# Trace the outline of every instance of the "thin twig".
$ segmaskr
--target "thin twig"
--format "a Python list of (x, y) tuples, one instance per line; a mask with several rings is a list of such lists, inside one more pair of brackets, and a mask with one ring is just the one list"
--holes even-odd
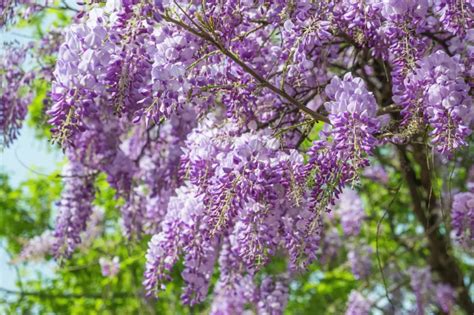
[[(299, 109), (309, 115), (316, 120), (330, 123), (328, 118), (312, 110), (301, 103), (283, 90), (278, 88), (269, 82), (252, 68), (240, 59), (237, 55), (226, 48), (223, 44), (219, 42), (201, 28), (197, 30), (179, 20), (177, 20), (167, 15), (163, 15), (164, 20), (168, 21), (181, 27), (193, 34), (209, 42), (221, 51), (224, 55), (228, 57), (236, 63), (265, 87), (269, 89), (276, 94), (287, 100)], [(192, 24), (196, 25), (198, 24), (194, 23)]]
[(395, 200), (401, 188), (401, 181), (398, 186), (395, 194), (388, 206), (386, 211), (383, 214), (381, 218), (377, 224), (376, 241), (376, 253), (378, 265), (382, 278), (384, 286), (385, 291), (385, 295), (391, 306), (393, 310), (394, 309), (394, 305), (389, 295), (388, 287), (385, 276), (383, 270), (383, 268), (381, 260), (379, 253), (379, 239), (381, 224), (385, 217), (388, 213), (388, 210), (391, 206)]
[[(56, 294), (42, 291), (20, 291), (12, 290), (4, 288), (0, 288), (0, 292), (10, 295), (29, 296), (34, 296), (44, 298), (51, 298), (55, 299), (56, 298), (75, 299), (79, 298), (98, 299), (103, 299), (102, 294), (94, 293), (75, 294), (71, 293)], [(136, 298), (133, 294), (125, 292), (117, 292), (112, 294), (114, 298)]]

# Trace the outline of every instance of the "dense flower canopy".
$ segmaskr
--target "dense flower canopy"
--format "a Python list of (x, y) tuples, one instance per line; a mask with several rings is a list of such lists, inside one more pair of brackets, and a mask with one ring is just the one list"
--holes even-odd
[[(402, 148), (422, 137), (439, 158), (451, 158), (467, 144), (474, 122), (472, 95), (474, 54), (473, 3), (463, 0), (385, 1), (186, 1), (110, 0), (105, 3), (84, 4), (69, 27), (48, 44), (57, 58), (55, 68), (41, 73), (53, 77), (47, 110), (54, 140), (62, 147), (69, 161), (63, 173), (64, 188), (54, 231), (32, 240), (23, 256), (34, 256), (35, 246), (41, 252), (49, 250), (59, 259), (68, 258), (85, 239), (94, 215), (95, 178), (102, 172), (124, 203), (121, 209), (123, 232), (131, 240), (150, 235), (143, 285), (150, 296), (166, 288), (173, 267), (182, 260), (183, 303), (193, 305), (206, 300), (216, 264), (220, 272), (214, 291), (211, 314), (240, 313), (252, 302), (260, 314), (280, 314), (287, 303), (289, 282), (313, 263), (323, 263), (342, 246), (339, 234), (327, 226), (340, 221), (351, 268), (356, 280), (370, 276), (373, 247), (355, 242), (367, 215), (356, 188), (362, 175), (386, 186), (388, 179), (382, 166), (369, 164), (376, 148), (389, 145)], [(0, 131), (3, 145), (14, 141), (32, 95), (19, 89), (32, 78), (19, 67), (26, 51), (0, 61)], [(419, 314), (431, 303), (449, 312), (456, 297), (451, 283), (432, 283), (430, 268), (409, 270)], [(454, 196), (452, 224), (457, 240), (471, 250), (474, 234), (474, 192), (462, 192)], [(350, 295), (346, 314), (369, 314), (373, 302), (355, 289)], [(287, 268), (279, 274), (261, 276), (266, 265), (275, 258), (285, 259)], [(101, 261), (106, 276), (118, 272), (118, 261)], [(3, 8), (0, 25), (12, 20), (14, 7)], [(12, 5), (29, 6), (25, 0)]]

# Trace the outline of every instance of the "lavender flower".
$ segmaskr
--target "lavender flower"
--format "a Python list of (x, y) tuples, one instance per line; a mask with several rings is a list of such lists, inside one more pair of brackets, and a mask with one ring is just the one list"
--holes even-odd
[(54, 255), (59, 258), (70, 256), (73, 252), (77, 245), (81, 244), (81, 232), (85, 231), (89, 220), (93, 211), (92, 202), (95, 196), (93, 182), (93, 177), (87, 173), (87, 169), (79, 163), (75, 161), (71, 161), (65, 168), (63, 173), (64, 177), (64, 190), (58, 203), (59, 214), (56, 220), (56, 224), (54, 232), (55, 241), (54, 246)]
[(430, 124), (433, 129), (431, 133), (433, 145), (441, 153), (447, 155), (459, 148), (466, 145), (466, 138), (471, 132), (470, 127), (474, 114), (471, 108), (472, 100), (468, 93), (469, 89), (462, 76), (465, 69), (456, 57), (449, 57), (443, 50), (439, 50), (420, 61), (416, 71), (409, 75), (405, 84), (406, 91), (396, 98), (404, 107), (404, 113), (406, 118), (416, 115), (423, 115), (424, 119)]
[(430, 293), (433, 288), (433, 285), (431, 277), (431, 272), (429, 268), (421, 268), (411, 267), (408, 271), (410, 278), (410, 283), (411, 287), (414, 292), (416, 299), (417, 314), (421, 315), (425, 314), (425, 305), (430, 302)]
[(367, 278), (370, 274), (372, 266), (371, 258), (373, 251), (370, 246), (355, 246), (351, 249), (350, 249), (347, 255), (348, 260), (351, 266), (352, 272), (355, 278), (359, 280), (362, 279)]
[(389, 180), (388, 175), (385, 170), (381, 165), (371, 165), (367, 167), (366, 167), (363, 172), (363, 176), (372, 180), (383, 184), (387, 184)]
[(285, 308), (288, 301), (289, 296), (288, 287), (288, 283), (287, 278), (283, 278), (279, 280), (274, 281), (269, 277), (265, 277), (262, 281), (259, 290), (259, 300), (257, 305), (258, 309), (258, 314), (267, 315), (275, 315), (282, 314)]
[(435, 0), (434, 3), (435, 12), (439, 15), (439, 17), (442, 27), (449, 32), (458, 36), (462, 37), (466, 36), (467, 31), (473, 27), (473, 22), (472, 18), (468, 18), (474, 13), (474, 8), (472, 2), (463, 0), (458, 1), (454, 0)]
[(450, 286), (445, 284), (440, 284), (436, 286), (436, 300), (438, 304), (445, 313), (449, 313), (453, 308), (455, 304), (456, 293), (454, 289)]
[(3, 47), (4, 51), (0, 56), (0, 146), (8, 147), (18, 136), (27, 112), (27, 107), (30, 103), (32, 99), (32, 93), (28, 87), (32, 80), (31, 74), (26, 73), (22, 68), (27, 56), (28, 46), (23, 48), (10, 45)]
[(153, 236), (149, 244), (144, 284), (149, 295), (159, 289), (164, 288), (164, 281), (170, 280), (167, 274), (177, 261), (181, 252), (185, 253), (183, 276), (186, 286), (182, 296), (184, 301), (192, 305), (201, 301), (205, 298), (212, 273), (215, 257), (215, 242), (203, 238), (198, 231), (203, 229), (199, 217), (203, 211), (202, 198), (196, 196), (196, 192), (192, 186), (184, 186), (177, 190), (177, 196), (173, 196), (168, 205), (168, 212), (161, 225), (161, 232)]
[(118, 273), (120, 269), (120, 263), (119, 258), (116, 256), (111, 259), (102, 257), (99, 259), (99, 263), (101, 268), (101, 272), (104, 277), (111, 277), (109, 278), (115, 277)]
[(222, 315), (235, 312), (240, 314), (243, 313), (245, 305), (250, 302), (253, 302), (256, 291), (256, 288), (252, 278), (250, 275), (244, 275), (239, 272), (238, 261), (238, 257), (232, 251), (228, 243), (224, 243), (219, 258), (219, 264), (221, 269), (221, 273), (218, 281), (216, 285), (216, 294), (212, 302), (210, 314), (217, 315)]
[(359, 235), (362, 223), (365, 216), (364, 209), (362, 201), (358, 195), (356, 191), (349, 189), (345, 189), (340, 196), (337, 206), (337, 210), (340, 217), (342, 227), (345, 235)]
[(345, 315), (366, 315), (370, 314), (371, 303), (360, 293), (354, 290), (350, 293), (349, 297), (346, 310)]
[(457, 239), (461, 244), (466, 245), (470, 244), (474, 239), (474, 193), (470, 192), (462, 192), (462, 193), (455, 194), (451, 211), (451, 222), (453, 230)]
[(330, 132), (334, 138), (335, 149), (343, 151), (348, 154), (348, 158), (352, 159), (353, 167), (357, 169), (368, 164), (363, 155), (370, 154), (377, 142), (374, 136), (379, 127), (379, 122), (375, 119), (377, 106), (374, 96), (367, 90), (363, 81), (359, 78), (355, 78), (349, 73), (344, 76), (343, 81), (336, 77), (332, 79), (330, 84), (326, 88), (326, 93), (333, 101), (328, 102), (324, 105), (331, 115), (329, 117), (335, 128)]
[(40, 235), (36, 236), (31, 239), (23, 246), (22, 250), (18, 256), (14, 260), (15, 263), (19, 262), (34, 261), (44, 259), (48, 255), (52, 254), (52, 250), (54, 245), (55, 239), (52, 232), (47, 230)]

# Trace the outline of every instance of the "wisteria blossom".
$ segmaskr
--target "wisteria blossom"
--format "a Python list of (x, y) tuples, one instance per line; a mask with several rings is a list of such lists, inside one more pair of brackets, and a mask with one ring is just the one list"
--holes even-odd
[[(474, 194), (471, 181), (454, 196), (448, 225), (439, 201), (438, 159), (463, 168), (471, 158), (467, 149), (474, 124), (472, 69), (473, 61), (473, 4), (465, 0), (303, 1), (115, 1), (87, 1), (71, 9), (67, 2), (42, 4), (23, 1), (0, 1), (0, 28), (8, 28), (21, 18), (49, 12), (47, 6), (57, 4), (71, 22), (68, 27), (45, 34), (39, 46), (7, 45), (0, 61), (0, 144), (6, 148), (17, 138), (33, 99), (44, 97), (41, 113), (51, 128), (51, 140), (64, 152), (67, 162), (59, 178), (63, 185), (53, 228), (29, 241), (19, 256), (22, 261), (50, 254), (61, 261), (108, 235), (104, 210), (96, 206), (104, 185), (113, 191), (118, 220), (125, 244), (147, 244), (142, 284), (147, 299), (165, 294), (179, 271), (182, 282), (181, 302), (189, 307), (205, 304), (211, 314), (240, 314), (251, 311), (261, 314), (282, 314), (292, 301), (292, 291), (307, 271), (329, 271), (336, 263), (355, 282), (348, 297), (346, 315), (370, 314), (373, 309), (372, 296), (381, 292), (369, 279), (380, 280), (374, 270), (375, 259), (387, 259), (378, 253), (380, 243), (389, 248), (396, 241), (406, 250), (413, 246), (404, 239), (406, 232), (416, 231), (426, 246), (426, 266), (409, 269), (394, 280), (401, 289), (412, 292), (419, 315), (434, 308), (450, 313), (455, 306), (472, 313), (473, 306), (456, 251), (469, 252), (474, 236)], [(103, 276), (112, 278), (122, 271), (117, 253), (102, 253), (99, 263)], [(30, 55), (50, 55), (51, 64), (32, 63), (30, 72), (24, 69)], [(48, 92), (35, 96), (35, 82), (43, 82)], [(447, 285), (439, 279), (449, 279), (451, 270), (459, 276)], [(406, 208), (404, 213), (393, 213), (392, 204)], [(403, 310), (405, 301), (400, 297), (396, 306)], [(391, 292), (380, 298), (388, 304)], [(458, 243), (451, 244), (450, 230)], [(397, 199), (399, 193), (410, 197)]]
[(360, 293), (356, 291), (352, 291), (349, 296), (347, 308), (345, 314), (348, 315), (366, 315), (370, 314), (370, 311), (371, 305), (370, 301), (366, 298)]
[(452, 206), (451, 215), (451, 222), (453, 230), (458, 241), (467, 245), (473, 242), (474, 238), (474, 193), (470, 192), (464, 192), (455, 194), (454, 199)]
[(360, 233), (362, 223), (365, 216), (363, 203), (361, 199), (355, 190), (345, 189), (340, 196), (339, 199), (336, 210), (341, 222), (342, 227), (344, 234), (349, 235), (356, 235)]
[(113, 277), (117, 275), (120, 270), (120, 262), (119, 258), (116, 256), (112, 258), (113, 259), (101, 257), (99, 260), (99, 264), (101, 268), (101, 272), (104, 277)]
[(12, 44), (3, 47), (0, 57), (0, 146), (9, 146), (18, 136), (24, 120), (27, 114), (27, 108), (31, 101), (33, 96), (27, 85), (33, 80), (31, 73), (25, 70), (24, 64), (27, 57), (28, 47), (17, 47)]

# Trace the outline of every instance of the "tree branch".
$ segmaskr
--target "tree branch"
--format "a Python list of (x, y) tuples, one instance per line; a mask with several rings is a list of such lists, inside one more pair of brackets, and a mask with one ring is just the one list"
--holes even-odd
[[(96, 299), (103, 299), (103, 295), (99, 293), (70, 294), (66, 293), (62, 294), (55, 294), (42, 291), (20, 291), (12, 290), (4, 288), (0, 288), (0, 292), (10, 295), (16, 295), (24, 297), (25, 296), (33, 296), (43, 298), (47, 298), (54, 299), (58, 298), (73, 299), (81, 298)], [(136, 298), (135, 295), (125, 292), (116, 292), (112, 294), (112, 298)]]
[(193, 34), (209, 42), (221, 51), (221, 53), (228, 57), (241, 67), (245, 71), (253, 77), (257, 81), (265, 87), (269, 89), (276, 94), (285, 99), (302, 111), (309, 115), (315, 120), (330, 123), (328, 118), (312, 110), (301, 103), (296, 99), (284, 91), (278, 88), (269, 82), (259, 74), (250, 66), (244, 62), (234, 53), (229, 50), (221, 43), (206, 32), (202, 28), (197, 30), (179, 20), (177, 20), (167, 15), (163, 15), (163, 19), (169, 22), (179, 26)]

